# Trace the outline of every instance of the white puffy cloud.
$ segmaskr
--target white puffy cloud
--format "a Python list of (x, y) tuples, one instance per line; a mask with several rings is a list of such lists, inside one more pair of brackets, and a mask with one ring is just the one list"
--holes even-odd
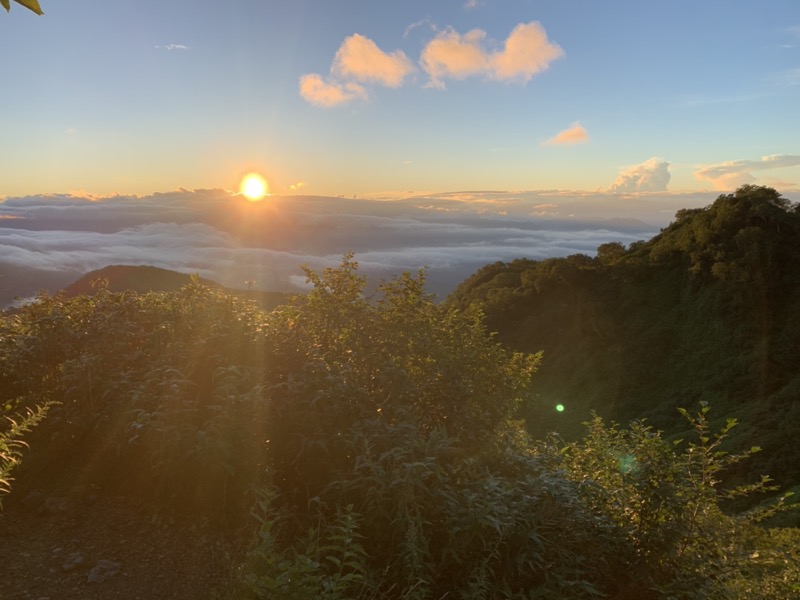
[[(493, 49), (483, 30), (476, 28), (462, 35), (451, 27), (441, 31), (424, 47), (420, 59), (420, 65), (429, 78), (427, 86), (443, 89), (445, 79), (463, 79), (474, 76), (506, 82), (527, 82), (536, 74), (546, 70), (551, 62), (564, 55), (563, 49), (549, 41), (546, 31), (539, 22), (519, 23), (504, 41), (501, 49)], [(309, 102), (324, 107), (333, 107), (366, 97), (367, 93), (362, 84), (376, 84), (394, 88), (400, 87), (416, 69), (403, 51), (384, 52), (371, 38), (356, 33), (345, 38), (337, 51), (330, 68), (330, 75), (326, 78), (318, 74), (305, 74), (300, 79), (300, 95)], [(425, 20), (412, 24), (405, 30), (404, 37), (412, 30), (429, 23)]]
[(443, 79), (447, 77), (461, 79), (487, 72), (489, 68), (489, 58), (481, 46), (482, 41), (486, 35), (484, 31), (476, 29), (462, 35), (450, 28), (436, 36), (423, 50), (420, 61), (423, 69), (430, 77), (430, 86), (443, 89), (444, 85)]
[(411, 62), (401, 50), (388, 53), (381, 50), (374, 41), (360, 34), (353, 34), (345, 39), (338, 49), (330, 69), (331, 75), (327, 80), (318, 74), (307, 74), (300, 77), (299, 85), (300, 95), (307, 101), (320, 107), (333, 107), (345, 104), (357, 99), (366, 99), (368, 93), (361, 83), (375, 83), (390, 87), (400, 87), (406, 76), (415, 70)]
[(356, 99), (366, 99), (366, 91), (361, 85), (351, 82), (340, 83), (335, 81), (330, 82), (326, 81), (318, 74), (306, 74), (301, 77), (299, 85), (301, 96), (310, 103), (323, 107), (332, 107), (348, 103)]
[(695, 178), (702, 181), (707, 181), (711, 183), (714, 189), (723, 191), (734, 189), (742, 185), (752, 183), (756, 180), (751, 174), (752, 167), (749, 163), (753, 161), (729, 161), (713, 165), (701, 167), (693, 173)]
[(710, 182), (716, 190), (725, 191), (734, 189), (742, 185), (755, 182), (756, 178), (752, 175), (752, 171), (760, 171), (800, 166), (800, 155), (772, 155), (763, 157), (759, 160), (737, 160), (699, 167), (693, 174), (698, 180)]
[(668, 169), (671, 164), (659, 158), (653, 157), (640, 164), (629, 167), (620, 171), (615, 181), (609, 189), (610, 192), (619, 193), (644, 192), (666, 192), (671, 176)]
[(383, 52), (374, 41), (360, 34), (353, 34), (345, 39), (336, 54), (331, 71), (344, 78), (351, 78), (364, 82), (376, 82), (388, 87), (398, 87), (402, 84), (405, 77), (414, 70), (412, 63), (403, 52), (398, 50), (390, 53)]
[(506, 40), (504, 50), (492, 54), (492, 77), (502, 80), (515, 80), (527, 82), (536, 74), (547, 69), (552, 61), (563, 56), (564, 52), (559, 46), (550, 42), (546, 32), (539, 22), (533, 22), (517, 25)]
[(478, 75), (497, 80), (527, 82), (536, 74), (547, 69), (551, 62), (565, 54), (557, 44), (550, 42), (546, 32), (540, 23), (534, 22), (518, 24), (505, 41), (502, 50), (489, 50), (485, 48), (486, 31), (474, 29), (462, 35), (451, 28), (442, 31), (425, 46), (420, 59), (421, 66), (430, 78), (429, 85), (443, 90), (445, 78), (460, 79)]
[(573, 145), (588, 142), (589, 138), (588, 132), (585, 129), (580, 123), (576, 121), (568, 128), (558, 133), (554, 136), (544, 142), (544, 145)]

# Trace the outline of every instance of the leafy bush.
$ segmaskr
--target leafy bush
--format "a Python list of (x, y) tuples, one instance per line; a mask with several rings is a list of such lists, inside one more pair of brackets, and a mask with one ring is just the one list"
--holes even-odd
[(264, 313), (251, 303), (196, 284), (174, 293), (108, 293), (66, 299), (43, 295), (14, 314), (3, 315), (0, 342), (0, 401), (20, 412), (44, 401), (61, 402), (34, 434), (36, 440), (25, 466), (33, 474), (46, 470), (52, 480), (73, 478), (78, 464), (87, 478), (106, 486), (119, 486), (128, 492), (170, 502), (176, 507), (213, 513), (245, 510), (246, 492), (263, 468), (263, 430), (258, 415), (263, 413), (263, 359), (260, 339)]
[[(697, 414), (691, 415), (684, 409), (679, 409), (693, 429), (694, 439), (685, 444), (683, 440), (668, 441), (657, 431), (637, 421), (624, 430), (616, 425), (606, 426), (597, 416), (587, 425), (589, 434), (581, 441), (565, 444), (554, 441), (542, 449), (554, 468), (561, 468), (569, 479), (580, 483), (579, 492), (592, 510), (612, 520), (625, 560), (624, 573), (616, 573), (613, 579), (633, 587), (619, 591), (630, 597), (649, 597), (655, 593), (664, 598), (787, 598), (800, 591), (797, 551), (759, 544), (770, 537), (800, 540), (798, 530), (764, 532), (756, 523), (786, 508), (784, 502), (788, 494), (762, 509), (738, 515), (725, 514), (720, 505), (726, 499), (774, 491), (767, 476), (755, 483), (726, 489), (719, 486), (725, 470), (760, 450), (756, 447), (737, 455), (722, 449), (736, 420), (731, 418), (719, 432), (712, 434), (707, 417), (710, 408), (703, 403)], [(760, 586), (769, 571), (770, 586)]]

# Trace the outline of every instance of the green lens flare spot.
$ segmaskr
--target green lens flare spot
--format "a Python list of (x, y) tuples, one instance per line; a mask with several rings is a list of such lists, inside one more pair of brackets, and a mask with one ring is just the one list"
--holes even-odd
[(564, 412), (565, 408), (563, 404), (557, 404), (555, 408), (557, 412)]

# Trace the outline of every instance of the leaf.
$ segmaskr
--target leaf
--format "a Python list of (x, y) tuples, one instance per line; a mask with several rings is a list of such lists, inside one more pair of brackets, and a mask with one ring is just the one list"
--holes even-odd
[(0, 5), (1, 5), (8, 11), (10, 11), (10, 4), (9, 0), (0, 0)]
[[(14, 0), (19, 4), (42, 16), (43, 12), (39, 4), (38, 0)], [(0, 0), (7, 9), (8, 11), (8, 0)]]

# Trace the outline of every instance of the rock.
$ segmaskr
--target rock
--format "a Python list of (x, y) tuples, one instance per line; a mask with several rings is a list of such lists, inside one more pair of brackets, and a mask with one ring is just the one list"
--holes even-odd
[(62, 568), (65, 571), (71, 571), (85, 564), (86, 560), (83, 554), (79, 552), (73, 552), (68, 556), (67, 560), (63, 563)]
[(115, 576), (120, 572), (122, 566), (121, 563), (108, 560), (99, 560), (93, 568), (89, 572), (87, 576), (87, 581), (90, 583), (101, 583)]

